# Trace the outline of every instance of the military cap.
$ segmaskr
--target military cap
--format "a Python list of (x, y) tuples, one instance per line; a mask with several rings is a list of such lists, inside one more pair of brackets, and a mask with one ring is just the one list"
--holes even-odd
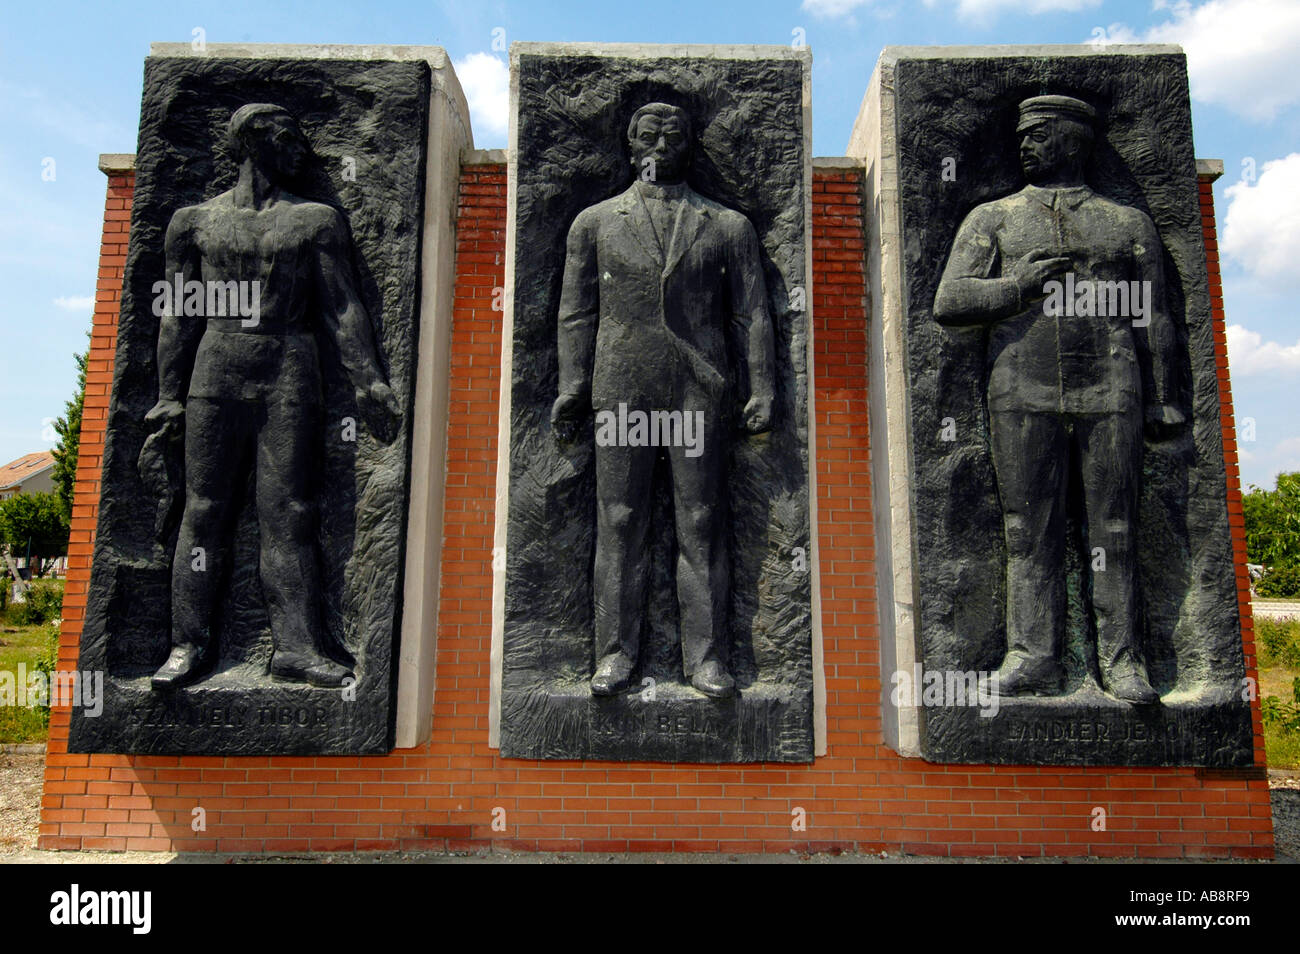
[(1018, 129), (1022, 129), (1031, 124), (1047, 119), (1064, 119), (1092, 126), (1096, 117), (1096, 110), (1086, 102), (1072, 97), (1059, 95), (1042, 95), (1026, 99), (1019, 104), (1019, 116)]

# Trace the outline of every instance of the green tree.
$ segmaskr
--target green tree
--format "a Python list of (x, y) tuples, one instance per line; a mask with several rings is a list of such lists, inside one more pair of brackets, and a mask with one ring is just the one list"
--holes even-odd
[(57, 494), (40, 492), (31, 494), (19, 494), (0, 502), (0, 542), (8, 546), (13, 557), (26, 556), (30, 551), (35, 576), (44, 575), (42, 561), (66, 554), (69, 536), (69, 523)]
[(1243, 497), (1243, 504), (1248, 560), (1274, 569), (1300, 566), (1300, 472), (1279, 473), (1274, 490), (1265, 490), (1253, 485)]
[(89, 348), (85, 352), (74, 356), (78, 371), (76, 390), (73, 399), (67, 402), (65, 414), (56, 420), (53, 426), (60, 438), (52, 453), (54, 459), (53, 482), (66, 520), (70, 521), (71, 517), (79, 448), (79, 440), (83, 411)]

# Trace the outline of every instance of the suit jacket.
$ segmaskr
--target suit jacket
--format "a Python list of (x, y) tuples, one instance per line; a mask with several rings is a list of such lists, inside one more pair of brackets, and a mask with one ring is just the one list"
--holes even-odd
[[(991, 320), (988, 353), (988, 410), (1091, 414), (1135, 411), (1145, 404), (1172, 401), (1175, 330), (1166, 309), (1161, 243), (1151, 219), (1142, 212), (1098, 195), (1086, 186), (1052, 190), (1029, 185), (1017, 193), (976, 207), (961, 224), (935, 298), (935, 318), (949, 325)], [(1150, 282), (1150, 324), (1135, 326), (1132, 313), (1046, 314), (1042, 300), (1024, 307), (1011, 279), (967, 283), (966, 279), (1000, 279), (1011, 264), (1033, 250), (1070, 258), (1076, 283)], [(1149, 386), (1144, 388), (1144, 367), (1149, 375)]]
[[(590, 392), (593, 409), (613, 409), (622, 401), (631, 409), (721, 409), (730, 393), (733, 361), (748, 373), (750, 393), (773, 393), (773, 343), (757, 236), (746, 216), (699, 195), (687, 186), (668, 187), (671, 226), (660, 243), (638, 182), (621, 194), (581, 211), (569, 230), (558, 322), (559, 390), (563, 395)], [(743, 353), (728, 361), (728, 332)]]

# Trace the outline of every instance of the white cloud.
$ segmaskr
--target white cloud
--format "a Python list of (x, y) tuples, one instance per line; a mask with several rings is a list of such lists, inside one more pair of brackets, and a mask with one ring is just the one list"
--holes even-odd
[(1282, 440), (1274, 447), (1269, 457), (1272, 466), (1268, 470), (1267, 487), (1275, 487), (1277, 476), (1281, 473), (1288, 473), (1300, 471), (1300, 437), (1290, 437)]
[(801, 9), (818, 17), (831, 19), (845, 17), (849, 15), (854, 11), (874, 1), (872, 0), (802, 0)]
[[(1279, 111), (1300, 100), (1300, 87), (1293, 75), (1296, 52), (1300, 45), (1300, 4), (1293, 0), (1208, 0), (1194, 7), (1189, 0), (1154, 0), (1153, 10), (1166, 11), (1171, 18), (1147, 30), (1140, 37), (1124, 23), (1113, 24), (1106, 30), (1109, 42), (1179, 43), (1187, 54), (1191, 93), (1198, 101), (1217, 104), (1255, 121), (1268, 121)], [(993, 5), (1004, 0), (979, 0)]]
[(1101, 45), (1108, 44), (1130, 44), (1143, 42), (1141, 38), (1129, 27), (1123, 23), (1112, 23), (1106, 28), (1095, 27), (1088, 43)]
[(1290, 437), (1279, 442), (1274, 449), (1274, 456), (1285, 457), (1300, 458), (1300, 437)]
[(1275, 371), (1300, 372), (1300, 339), (1293, 345), (1285, 345), (1272, 341), (1264, 341), (1260, 333), (1251, 331), (1240, 325), (1232, 324), (1227, 327), (1227, 333), (1229, 368), (1234, 376), (1245, 374)]
[(1254, 184), (1244, 179), (1228, 187), (1224, 192), (1229, 204), (1224, 219), (1221, 250), (1271, 289), (1279, 291), (1300, 289), (1300, 183), (1300, 153), (1292, 153), (1284, 158), (1264, 163)]
[[(135, 132), (128, 126), (107, 120), (75, 103), (50, 96), (42, 87), (16, 84), (5, 80), (0, 80), (0, 115), (7, 124), (17, 118), (50, 131), (62, 140), (98, 153), (115, 144), (130, 144), (134, 150)], [(62, 144), (56, 140), (48, 145), (50, 149)]]
[[(454, 62), (454, 68), (468, 102), (473, 127), (487, 138), (495, 137), (502, 146), (508, 129), (509, 105), (509, 69), (504, 61), (488, 53), (476, 52)], [(475, 143), (480, 148), (487, 146), (485, 141)]]
[(60, 309), (71, 311), (88, 311), (94, 307), (95, 300), (94, 296), (61, 296), (53, 299), (53, 304)]
[(1005, 12), (1034, 15), (1057, 12), (1075, 12), (1096, 7), (1101, 4), (1101, 0), (924, 0), (926, 7), (934, 7), (941, 3), (955, 2), (958, 17), (967, 21), (987, 22)]

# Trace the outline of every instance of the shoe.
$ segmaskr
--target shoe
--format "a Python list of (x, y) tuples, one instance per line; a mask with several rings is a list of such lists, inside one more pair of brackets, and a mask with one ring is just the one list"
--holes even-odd
[(342, 688), (348, 679), (355, 679), (354, 675), (350, 669), (322, 655), (275, 651), (272, 656), (270, 670), (273, 680), (291, 682), (305, 682), (313, 686), (323, 688)]
[(151, 684), (154, 689), (161, 690), (179, 689), (194, 682), (207, 672), (210, 667), (209, 654), (199, 647), (191, 645), (174, 646), (168, 659), (151, 679)]
[(602, 658), (591, 681), (591, 690), (594, 696), (609, 696), (621, 692), (629, 687), (632, 680), (633, 660), (621, 652), (615, 652)]
[(1134, 667), (1129, 666), (1109, 676), (1105, 680), (1107, 691), (1117, 699), (1137, 705), (1151, 705), (1159, 703), (1161, 697), (1150, 685), (1146, 677)]
[(715, 698), (728, 696), (733, 693), (735, 685), (734, 679), (718, 661), (707, 661), (695, 671), (691, 681), (693, 687), (704, 694)]
[(1012, 697), (1022, 695), (1057, 695), (1060, 691), (1062, 672), (1060, 665), (1053, 660), (1032, 661), (1022, 656), (1009, 654), (994, 676), (993, 687), (996, 694), (1001, 697)]

